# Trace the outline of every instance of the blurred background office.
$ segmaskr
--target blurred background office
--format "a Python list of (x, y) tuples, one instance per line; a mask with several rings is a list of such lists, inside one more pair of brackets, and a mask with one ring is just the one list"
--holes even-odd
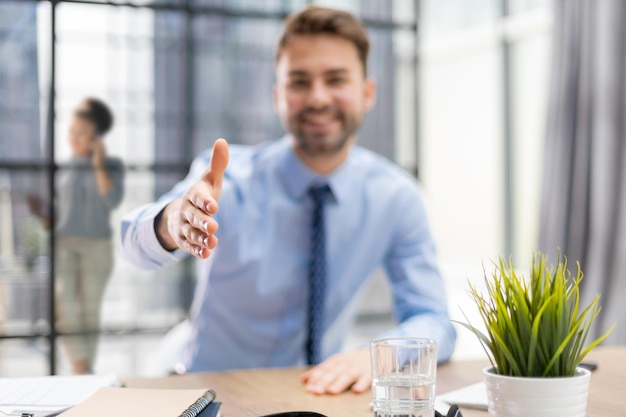
[[(85, 96), (97, 96), (109, 104), (117, 119), (114, 131), (106, 138), (107, 154), (123, 159), (125, 168), (124, 200), (111, 214), (114, 227), (124, 212), (158, 197), (185, 174), (193, 156), (221, 136), (233, 143), (254, 143), (283, 134), (272, 107), (273, 49), (285, 15), (308, 4), (328, 5), (353, 11), (368, 24), (373, 49), (368, 68), (379, 84), (378, 102), (359, 133), (359, 143), (394, 160), (423, 183), (454, 318), (474, 317), (466, 292), (468, 279), (480, 283), (484, 265), (501, 255), (511, 258), (522, 270), (529, 266), (533, 250), (542, 249), (555, 256), (557, 246), (573, 260), (581, 260), (592, 287), (612, 303), (607, 321), (626, 314), (605, 292), (626, 285), (624, 222), (623, 160), (624, 59), (619, 24), (626, 13), (620, 0), (347, 0), (337, 1), (277, 0), (0, 0), (0, 376), (70, 373), (71, 368), (59, 342), (62, 335), (53, 319), (55, 230), (46, 230), (28, 213), (26, 196), (35, 191), (54, 201), (56, 182), (71, 152), (66, 141), (72, 106)], [(168, 346), (162, 337), (186, 316), (194, 285), (192, 263), (179, 264), (157, 272), (140, 271), (117, 259), (103, 301), (99, 352), (93, 371), (145, 376), (161, 374)], [(382, 273), (374, 276), (347, 347), (363, 342), (392, 321), (389, 296)], [(482, 351), (472, 335), (461, 329), (455, 358), (483, 357)], [(613, 342), (625, 343), (624, 332), (616, 331)]]

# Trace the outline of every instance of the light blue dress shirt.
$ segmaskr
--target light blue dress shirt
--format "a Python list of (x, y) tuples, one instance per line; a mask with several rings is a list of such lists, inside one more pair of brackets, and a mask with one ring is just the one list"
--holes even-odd
[[(305, 343), (307, 332), (307, 271), (312, 203), (306, 192), (311, 185), (326, 182), (330, 185), (334, 199), (326, 205), (327, 274), (324, 333), (321, 356), (325, 358), (340, 351), (352, 324), (364, 285), (379, 266), (384, 266), (391, 284), (395, 316), (399, 326), (380, 336), (406, 336), (434, 338), (438, 343), (438, 361), (443, 362), (449, 359), (453, 351), (456, 333), (448, 315), (445, 288), (437, 266), (434, 243), (417, 182), (390, 161), (361, 147), (353, 146), (345, 163), (327, 177), (320, 177), (303, 165), (293, 152), (290, 136), (251, 147), (230, 145), (230, 156), (217, 215), (219, 244), (208, 259), (198, 261), (198, 282), (190, 315), (191, 332), (180, 357), (182, 364), (190, 371), (303, 365), (305, 361)], [(183, 194), (205, 171), (211, 155), (210, 149), (195, 159), (187, 177), (156, 202), (136, 209), (122, 219), (121, 236), (122, 257), (143, 268), (159, 268), (188, 255), (182, 251), (167, 252), (159, 243), (154, 232), (154, 219), (167, 203)]]

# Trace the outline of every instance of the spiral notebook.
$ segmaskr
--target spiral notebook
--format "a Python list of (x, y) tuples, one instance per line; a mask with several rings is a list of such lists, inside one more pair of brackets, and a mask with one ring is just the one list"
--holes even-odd
[(134, 388), (103, 387), (86, 400), (59, 415), (59, 417), (109, 417), (113, 414), (117, 417), (135, 417), (139, 416), (162, 417), (212, 417), (219, 416), (219, 403), (214, 403), (215, 395), (214, 390), (200, 389), (168, 389)]

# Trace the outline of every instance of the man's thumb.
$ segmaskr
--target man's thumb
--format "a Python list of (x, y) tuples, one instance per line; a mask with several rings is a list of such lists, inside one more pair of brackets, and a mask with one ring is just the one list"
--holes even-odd
[(229, 158), (229, 150), (227, 141), (222, 138), (216, 140), (214, 144), (209, 168), (204, 172), (203, 179), (213, 186), (215, 192), (218, 194), (213, 196), (218, 199), (221, 192), (222, 183), (224, 172), (228, 164)]

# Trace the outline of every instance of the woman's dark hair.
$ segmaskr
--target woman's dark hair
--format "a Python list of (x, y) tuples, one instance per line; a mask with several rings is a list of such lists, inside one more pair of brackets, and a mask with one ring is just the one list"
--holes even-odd
[(363, 23), (351, 14), (344, 11), (321, 7), (313, 6), (309, 6), (300, 12), (289, 16), (285, 22), (284, 29), (279, 41), (275, 59), (278, 60), (283, 50), (289, 43), (292, 37), (300, 35), (317, 35), (324, 34), (337, 36), (349, 41), (355, 46), (365, 74), (366, 73), (367, 61), (369, 50), (369, 42), (367, 32)]
[(108, 106), (102, 101), (96, 98), (89, 97), (82, 100), (74, 112), (75, 116), (84, 118), (95, 124), (96, 132), (99, 136), (102, 136), (110, 130), (113, 124), (113, 116)]

